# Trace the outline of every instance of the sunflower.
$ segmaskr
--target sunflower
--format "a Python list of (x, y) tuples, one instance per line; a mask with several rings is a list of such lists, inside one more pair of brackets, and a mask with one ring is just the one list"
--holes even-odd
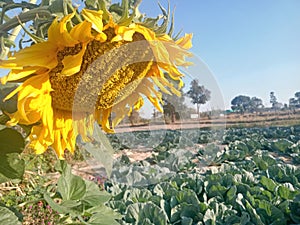
[[(186, 66), (190, 64), (184, 59), (191, 54), (187, 51), (191, 46), (192, 34), (187, 34), (175, 42), (168, 34), (158, 35), (151, 29), (132, 21), (127, 26), (113, 21), (111, 14), (107, 20), (103, 20), (103, 11), (84, 9), (80, 13), (83, 19), (75, 25), (72, 19), (76, 13), (74, 12), (60, 19), (55, 18), (48, 30), (48, 35), (46, 40), (23, 49), (13, 54), (6, 60), (0, 61), (0, 67), (10, 69), (9, 74), (1, 79), (1, 83), (12, 82), (22, 83), (4, 99), (6, 100), (18, 94), (17, 111), (10, 115), (9, 125), (23, 124), (32, 126), (30, 137), (30, 146), (40, 155), (50, 146), (55, 150), (59, 158), (63, 159), (65, 148), (74, 153), (77, 134), (81, 135), (84, 140), (88, 141), (90, 136), (93, 132), (93, 124), (96, 120), (105, 132), (114, 132), (113, 128), (128, 114), (133, 110), (139, 110), (143, 105), (145, 96), (160, 111), (162, 111), (162, 92), (179, 95), (179, 90), (182, 85), (181, 76), (177, 66)], [(178, 80), (178, 87), (174, 86), (167, 79)], [(111, 125), (109, 121), (110, 115), (115, 115)], [(165, 72), (169, 73), (169, 78), (165, 77)]]

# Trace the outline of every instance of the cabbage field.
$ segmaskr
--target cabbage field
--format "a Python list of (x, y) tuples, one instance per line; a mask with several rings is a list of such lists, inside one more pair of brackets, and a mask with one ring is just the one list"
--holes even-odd
[[(89, 162), (88, 153), (84, 157), (76, 154), (77, 160), (58, 161), (49, 154), (33, 157), (24, 153), (20, 156), (25, 162), (25, 172), (22, 178), (0, 185), (0, 221), (8, 225), (56, 224), (117, 225), (117, 224), (156, 225), (182, 224), (187, 225), (239, 225), (271, 225), (300, 224), (300, 126), (290, 127), (207, 129), (148, 131), (139, 131), (127, 133), (111, 134), (102, 139), (102, 145), (111, 146), (116, 152), (111, 161), (113, 165), (105, 170), (111, 174), (108, 178), (103, 175), (104, 170), (94, 170), (98, 164), (90, 164), (89, 179), (73, 171), (76, 165), (80, 166)], [(80, 147), (95, 153), (100, 145), (95, 142)], [(104, 158), (103, 165), (107, 167), (110, 162), (109, 154), (103, 150), (98, 157)], [(144, 154), (143, 160), (137, 157)]]
[[(112, 178), (105, 183), (105, 188), (112, 196), (107, 205), (122, 215), (121, 224), (153, 224), (157, 225), (172, 224), (196, 225), (227, 224), (257, 225), (270, 224), (276, 225), (293, 224), (300, 224), (300, 127), (275, 127), (273, 128), (233, 128), (225, 130), (197, 130), (167, 131), (162, 142), (153, 149), (154, 154), (142, 161), (131, 163), (126, 155), (122, 157), (113, 165)], [(109, 137), (115, 148), (127, 148), (114, 136)], [(136, 132), (137, 140), (142, 140), (150, 133), (144, 132)], [(126, 138), (130, 144), (130, 137)]]

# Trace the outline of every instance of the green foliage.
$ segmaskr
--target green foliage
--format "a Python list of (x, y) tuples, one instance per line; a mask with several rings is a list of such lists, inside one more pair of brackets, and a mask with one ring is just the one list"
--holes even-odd
[[(106, 184), (106, 190), (113, 196), (107, 205), (123, 215), (122, 224), (158, 224), (162, 222), (153, 220), (153, 215), (163, 219), (166, 224), (243, 224), (247, 225), (254, 224), (288, 224), (299, 223), (300, 170), (298, 164), (292, 165), (282, 159), (291, 157), (291, 149), (300, 139), (299, 127), (292, 128), (230, 129), (226, 131), (220, 141), (227, 139), (228, 144), (223, 151), (215, 144), (209, 144), (193, 153), (186, 149), (182, 150), (172, 142), (176, 142), (175, 138), (165, 138), (162, 145), (171, 146), (145, 160), (132, 164), (127, 160), (121, 159), (114, 164), (112, 178)], [(200, 140), (196, 136), (204, 133), (193, 130), (187, 130), (180, 134), (184, 136), (184, 132), (196, 143)], [(196, 164), (190, 165), (192, 159), (197, 159), (201, 166), (206, 165), (202, 162), (219, 162), (217, 163), (207, 163), (206, 166), (213, 165), (213, 169), (200, 170)], [(205, 131), (212, 136), (210, 131)], [(150, 177), (151, 172), (155, 175)]]
[[(0, 143), (0, 151), (10, 160), (20, 159), (26, 162), (26, 169), (39, 173), (57, 170), (61, 174), (57, 181), (46, 185), (50, 178), (42, 176), (25, 177), (32, 181), (25, 191), (27, 195), (20, 197), (15, 190), (2, 196), (1, 201), (6, 215), (17, 224), (22, 219), (15, 211), (20, 211), (25, 215), (50, 217), (54, 224), (191, 224), (295, 224), (299, 223), (300, 170), (298, 161), (294, 161), (293, 155), (299, 150), (300, 127), (286, 128), (276, 128), (229, 129), (225, 131), (199, 130), (171, 131), (164, 133), (165, 137), (160, 145), (149, 158), (138, 162), (131, 163), (128, 157), (124, 156), (114, 161), (110, 179), (105, 182), (105, 190), (101, 190), (97, 184), (91, 181), (87, 181), (72, 173), (71, 166), (64, 161), (58, 161), (54, 168), (49, 165), (55, 161), (50, 154), (46, 156), (36, 156), (31, 158), (22, 153), (24, 146), (24, 139), (15, 129), (7, 128), (0, 131), (3, 136)], [(101, 140), (102, 147), (111, 149), (110, 142), (99, 133), (94, 138), (93, 151), (99, 150)], [(142, 145), (143, 139), (149, 134), (145, 132), (137, 132), (136, 134)], [(109, 139), (114, 141), (113, 145), (118, 148), (118, 143), (113, 135), (108, 135)], [(28, 207), (32, 205), (38, 205), (33, 209), (38, 209), (36, 213)], [(22, 177), (18, 177), (14, 184), (19, 184)], [(10, 164), (13, 169), (19, 168), (14, 164)], [(205, 136), (208, 143), (202, 144)], [(227, 146), (221, 148), (225, 141)], [(144, 145), (151, 146), (151, 142)], [(161, 136), (158, 130), (157, 137)]]
[(125, 220), (127, 223), (136, 224), (147, 224), (152, 225), (150, 224), (161, 225), (165, 225), (167, 222), (167, 218), (162, 209), (150, 202), (146, 203), (135, 203), (130, 205), (127, 209)]
[(21, 223), (18, 219), (18, 218), (12, 211), (7, 208), (3, 207), (0, 206), (0, 224), (11, 225), (21, 225)]
[[(4, 85), (0, 84), (0, 110), (7, 113), (12, 113), (16, 111), (17, 109), (17, 95), (15, 95), (11, 98), (5, 101), (4, 100), (5, 97), (17, 87), (19, 86), (15, 84), (8, 84)], [(4, 123), (0, 123), (1, 124), (6, 124)]]
[(10, 128), (5, 128), (1, 130), (0, 131), (0, 162), (1, 160), (0, 169), (0, 183), (6, 182), (11, 180), (14, 179), (22, 179), (24, 172), (25, 167), (25, 163), (23, 159), (21, 159), (19, 154), (22, 152), (25, 146), (25, 142), (21, 134), (15, 130), (14, 130)]
[(54, 197), (59, 199), (60, 204), (56, 203), (52, 198), (50, 193), (45, 192), (43, 197), (50, 206), (56, 211), (64, 215), (61, 219), (61, 221), (73, 220), (77, 219), (83, 221), (82, 216), (89, 218), (84, 220), (86, 224), (95, 224), (103, 222), (103, 224), (117, 224), (115, 220), (120, 218), (120, 216), (112, 210), (104, 205), (110, 199), (110, 195), (106, 192), (100, 190), (98, 186), (93, 182), (84, 180), (80, 177), (72, 174), (70, 165), (69, 165), (64, 161), (59, 161), (56, 166), (57, 170), (60, 171), (61, 175), (58, 181), (57, 190), (56, 194), (54, 192)]

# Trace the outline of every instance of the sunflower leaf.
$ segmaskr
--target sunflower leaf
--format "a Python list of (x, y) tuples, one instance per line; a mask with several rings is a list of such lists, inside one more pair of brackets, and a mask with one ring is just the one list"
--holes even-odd
[(170, 3), (168, 3), (168, 10), (164, 9), (160, 3), (158, 3), (161, 10), (163, 14), (163, 18), (164, 18), (163, 22), (160, 27), (156, 30), (155, 31), (156, 34), (161, 35), (165, 34), (166, 32), (169, 20), (170, 10)]
[(71, 200), (77, 200), (81, 199), (84, 195), (86, 191), (86, 184), (82, 178), (71, 173), (71, 167), (65, 163), (66, 164), (62, 166), (62, 173), (59, 179), (58, 180), (58, 190), (60, 193), (64, 201)]
[(100, 0), (98, 0), (99, 10), (100, 8), (103, 12), (103, 20), (109, 21), (107, 20), (109, 20), (109, 16), (110, 14), (108, 10), (107, 9), (106, 4), (107, 6), (106, 1)]
[(105, 169), (108, 176), (110, 176), (111, 172), (112, 172), (113, 158), (114, 151), (108, 139), (104, 134), (100, 128), (98, 124), (95, 124), (94, 129), (94, 136), (93, 134), (94, 141), (85, 144), (85, 149), (93, 156), (96, 161), (103, 165)]
[(174, 19), (175, 9), (174, 9), (171, 16), (171, 22), (170, 27), (168, 33), (169, 36), (171, 37), (173, 35), (174, 29)]
[(1, 160), (0, 169), (0, 183), (6, 182), (10, 181), (14, 179), (18, 179), (21, 180), (23, 176), (25, 169), (25, 161), (19, 158), (19, 154), (15, 153), (10, 153), (8, 154), (0, 154), (0, 162)]
[(2, 100), (10, 93), (10, 92), (14, 90), (17, 86), (16, 84), (11, 84), (1, 85), (0, 83), (0, 110), (10, 113), (17, 111), (17, 95), (15, 95), (11, 98), (5, 101)]
[(17, 131), (13, 129), (9, 128), (5, 128), (5, 129), (0, 130), (0, 156), (12, 153), (21, 153), (23, 150), (25, 146), (25, 142), (24, 139), (21, 134)]
[(24, 32), (36, 43), (40, 43), (45, 41), (44, 39), (37, 36), (33, 34), (23, 25), (18, 16), (17, 15), (18, 22), (19, 20), (19, 25), (23, 28)]
[(0, 168), (0, 183), (10, 181), (8, 180), (15, 179), (22, 179), (24, 172), (25, 166), (25, 161), (19, 158), (19, 153), (21, 153), (25, 147), (25, 143), (24, 139), (20, 133), (13, 129), (9, 128), (5, 128), (1, 130), (0, 131), (0, 163), (1, 161)]
[(0, 224), (13, 225), (21, 225), (21, 223), (18, 219), (18, 218), (12, 211), (7, 208), (3, 207), (0, 206)]

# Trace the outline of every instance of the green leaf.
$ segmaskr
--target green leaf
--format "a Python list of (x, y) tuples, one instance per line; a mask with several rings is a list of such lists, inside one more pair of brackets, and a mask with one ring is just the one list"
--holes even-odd
[(294, 198), (295, 194), (295, 192), (290, 190), (288, 187), (281, 185), (280, 185), (277, 190), (279, 196), (284, 199), (288, 200), (292, 200)]
[(125, 201), (121, 201), (119, 200), (117, 201), (109, 201), (106, 205), (115, 210), (116, 210), (122, 214), (126, 214), (125, 213), (127, 207), (125, 203), (123, 202)]
[(271, 192), (275, 191), (276, 186), (277, 186), (276, 182), (271, 179), (264, 176), (262, 176), (260, 181), (263, 186), (267, 188), (267, 190), (271, 191)]
[(223, 186), (219, 184), (214, 184), (216, 185), (212, 185), (208, 190), (208, 194), (207, 192), (209, 198), (216, 197), (214, 196), (219, 196), (223, 198), (224, 195), (228, 189), (228, 188)]
[(231, 201), (235, 199), (236, 197), (237, 191), (237, 187), (236, 186), (232, 186), (227, 192), (226, 195), (228, 200)]
[(143, 202), (148, 202), (152, 195), (150, 191), (146, 189), (142, 189), (134, 188), (132, 189), (126, 190), (124, 194), (124, 198), (126, 201), (130, 201), (134, 203)]
[(4, 98), (15, 89), (19, 86), (15, 84), (8, 84), (4, 85), (0, 84), (0, 110), (1, 110), (5, 112), (12, 113), (17, 111), (17, 94), (16, 94), (8, 100), (4, 101)]
[(67, 7), (66, 7), (68, 3), (71, 4), (73, 3), (69, 0), (50, 0), (51, 3), (49, 5), (48, 10), (53, 14), (60, 17), (65, 16), (68, 12)]
[(25, 168), (25, 164), (24, 160), (20, 159), (19, 152), (20, 154), (23, 150), (25, 146), (25, 142), (21, 134), (15, 130), (14, 130), (10, 128), (5, 128), (1, 130), (0, 131), (0, 183), (10, 181), (8, 180), (15, 179), (22, 179), (24, 172)]
[(191, 219), (196, 221), (198, 220), (202, 220), (203, 216), (200, 212), (199, 206), (198, 205), (194, 205), (184, 202), (180, 204), (171, 209), (171, 213), (170, 222), (172, 223), (176, 223), (174, 222), (179, 221), (183, 218), (191, 218)]
[(288, 151), (289, 149), (293, 144), (294, 143), (286, 139), (278, 139), (278, 140), (271, 142), (271, 149), (277, 151), (284, 152), (284, 153)]
[(13, 129), (9, 128), (5, 128), (5, 129), (0, 130), (0, 154), (2, 155), (10, 153), (21, 153), (23, 150), (25, 146), (25, 141), (21, 134), (17, 131)]
[(103, 205), (100, 205), (87, 210), (87, 212), (92, 214), (91, 218), (88, 220), (88, 224), (99, 225), (97, 224), (106, 225), (116, 225), (120, 224), (115, 221), (122, 218), (122, 217), (120, 214), (114, 211), (110, 208)]
[(87, 8), (91, 8), (96, 9), (97, 7), (98, 0), (86, 0), (85, 3), (85, 4)]
[(66, 201), (62, 201), (60, 205), (66, 208), (73, 209), (71, 208), (75, 208), (81, 205), (81, 202), (76, 200), (64, 200)]
[(3, 207), (0, 206), (0, 224), (11, 225), (21, 225), (21, 223), (18, 219), (18, 218), (12, 211), (7, 208)]
[(105, 191), (100, 191), (99, 187), (94, 183), (95, 182), (85, 180), (86, 188), (86, 192), (82, 199), (82, 202), (90, 207), (93, 206), (102, 205), (108, 201), (111, 197), (111, 195)]
[(164, 199), (168, 201), (170, 200), (172, 196), (175, 196), (178, 191), (172, 185), (172, 184), (166, 182), (162, 182), (162, 183), (156, 185), (153, 190), (154, 193)]
[(192, 225), (193, 223), (193, 219), (188, 217), (184, 217), (184, 215), (181, 220), (181, 224), (184, 225)]
[(245, 205), (247, 210), (251, 217), (251, 222), (252, 220), (255, 224), (260, 225), (264, 225), (264, 224), (261, 219), (259, 215), (257, 214), (256, 209), (253, 208), (250, 203), (246, 200), (244, 201), (246, 202)]
[(176, 204), (185, 203), (187, 203), (199, 207), (200, 202), (196, 194), (193, 190), (188, 189), (186, 190), (178, 191), (174, 197), (176, 201)]
[(149, 222), (156, 225), (163, 225), (167, 224), (168, 219), (163, 210), (154, 204), (150, 202), (146, 202), (148, 203), (135, 203), (131, 205), (128, 206), (126, 213), (125, 220), (127, 223), (140, 224), (144, 224), (144, 222)]
[(71, 174), (71, 169), (69, 165), (67, 165), (67, 166), (58, 180), (58, 191), (61, 195), (63, 200), (78, 200), (82, 198), (85, 195), (86, 191), (86, 184), (84, 180), (81, 177)]
[(104, 166), (105, 169), (108, 176), (108, 177), (111, 175), (113, 163), (113, 158), (114, 150), (110, 143), (110, 142), (103, 132), (101, 130), (98, 124), (94, 124), (94, 131), (93, 138), (94, 138), (93, 142), (83, 143), (83, 147), (94, 157), (94, 159)]
[(66, 214), (70, 213), (70, 209), (67, 208), (58, 204), (54, 201), (53, 200), (49, 195), (49, 194), (45, 192), (43, 195), (43, 196), (45, 200), (50, 206), (51, 208), (61, 214)]
[[(262, 200), (263, 201), (258, 201), (258, 207), (257, 211), (258, 213), (259, 211), (261, 216), (262, 217), (266, 220), (265, 223), (272, 224), (286, 224), (286, 219), (284, 213), (279, 209), (268, 201)], [(265, 213), (261, 213), (261, 209), (263, 209)]]
[(297, 195), (290, 204), (291, 213), (290, 215), (292, 219), (295, 223), (300, 224), (300, 195)]
[(25, 163), (23, 159), (20, 159), (19, 154), (15, 153), (11, 153), (9, 154), (5, 154), (7, 155), (0, 154), (0, 183), (6, 182), (11, 180), (14, 179), (22, 179), (25, 169)]

